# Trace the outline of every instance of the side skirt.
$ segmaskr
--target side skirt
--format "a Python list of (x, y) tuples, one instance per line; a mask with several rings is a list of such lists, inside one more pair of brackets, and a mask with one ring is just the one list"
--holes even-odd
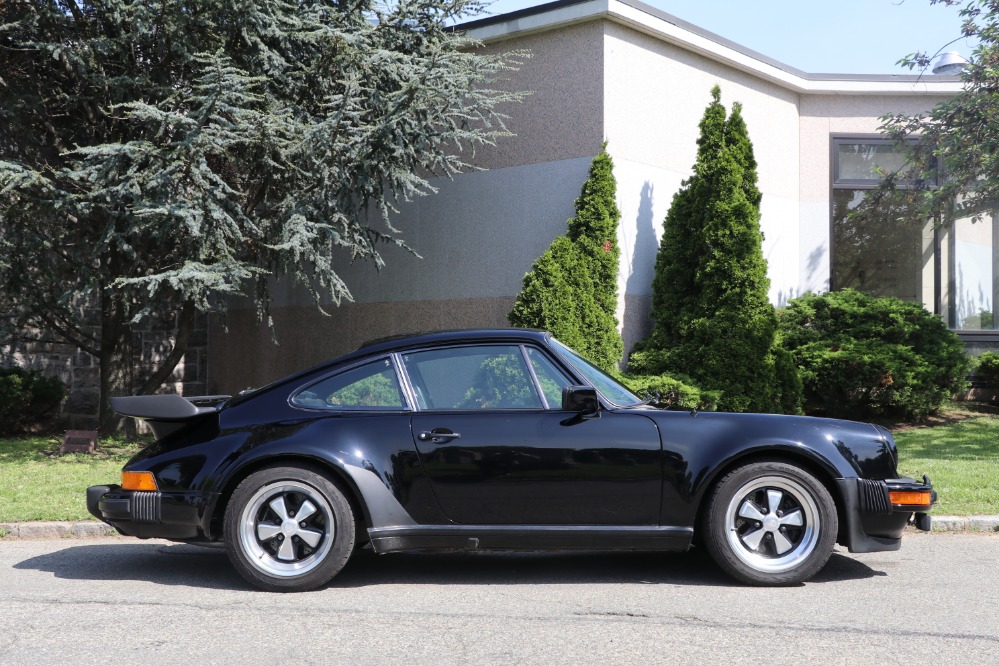
[(690, 545), (694, 529), (688, 527), (622, 526), (551, 526), (515, 525), (505, 526), (455, 525), (420, 525), (373, 528), (368, 530), (372, 548), (378, 554), (414, 550), (621, 550), (648, 551), (686, 551)]

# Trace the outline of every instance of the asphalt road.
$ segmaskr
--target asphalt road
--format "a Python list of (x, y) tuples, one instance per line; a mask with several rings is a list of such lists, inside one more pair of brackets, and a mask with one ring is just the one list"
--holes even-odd
[(851, 556), (839, 548), (818, 578), (801, 586), (778, 589), (751, 588), (731, 583), (700, 552), (669, 555), (632, 554), (374, 555), (362, 552), (327, 589), (293, 596), (251, 591), (230, 567), (223, 551), (156, 541), (143, 542), (121, 538), (0, 542), (0, 664), (310, 664), (595, 663), (800, 664), (804, 663), (939, 664), (999, 664), (999, 534), (908, 534), (900, 552)]

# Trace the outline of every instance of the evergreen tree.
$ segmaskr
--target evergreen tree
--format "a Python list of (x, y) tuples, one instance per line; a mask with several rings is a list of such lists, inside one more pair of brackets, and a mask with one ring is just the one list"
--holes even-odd
[[(168, 377), (184, 353), (192, 320), (198, 311), (224, 311), (225, 295), (248, 290), (263, 318), (267, 313), (267, 279), (285, 274), (311, 290), (317, 302), (328, 296), (338, 303), (351, 294), (337, 274), (337, 263), (362, 258), (381, 264), (378, 243), (404, 244), (387, 219), (393, 202), (431, 191), (427, 176), (453, 174), (465, 166), (460, 153), (507, 135), (497, 105), (520, 98), (488, 84), (514, 65), (517, 55), (485, 55), (449, 26), (453, 19), (482, 9), (478, 0), (396, 0), (390, 3), (262, 0), (234, 4), (226, 0), (132, 2), (128, 0), (26, 0), (0, 3), (0, 322), (10, 323), (13, 337), (33, 335), (76, 346), (100, 359), (103, 424), (108, 425), (107, 396), (153, 391)], [(132, 386), (130, 327), (151, 317), (177, 320), (176, 345), (153, 375)]]
[(762, 197), (757, 187), (756, 161), (739, 104), (727, 118), (717, 85), (701, 122), (697, 159), (691, 176), (676, 195), (666, 219), (653, 282), (653, 332), (632, 357), (629, 370), (646, 374), (670, 373), (689, 376), (709, 390), (723, 390), (719, 408), (734, 411), (799, 411), (800, 382), (795, 390), (795, 374), (786, 354), (776, 348), (776, 313), (768, 298), (767, 264), (762, 255), (759, 206)]
[(617, 229), (621, 213), (616, 204), (616, 182), (613, 175), (613, 163), (605, 145), (591, 163), (588, 176), (575, 203), (576, 215), (569, 220), (567, 234), (556, 239), (525, 276), (522, 289), (508, 318), (513, 326), (545, 329), (601, 367), (611, 370), (620, 361), (624, 345), (617, 327), (617, 278), (620, 250), (617, 243)]

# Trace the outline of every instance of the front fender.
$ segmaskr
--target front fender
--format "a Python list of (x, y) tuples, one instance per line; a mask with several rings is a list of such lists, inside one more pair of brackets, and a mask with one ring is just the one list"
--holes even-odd
[(744, 459), (755, 457), (781, 457), (802, 461), (830, 483), (839, 478), (889, 478), (894, 476), (894, 464), (882, 433), (868, 424), (817, 418), (751, 414), (661, 412), (654, 417), (662, 434), (665, 462), (662, 525), (693, 525), (701, 502), (721, 475)]

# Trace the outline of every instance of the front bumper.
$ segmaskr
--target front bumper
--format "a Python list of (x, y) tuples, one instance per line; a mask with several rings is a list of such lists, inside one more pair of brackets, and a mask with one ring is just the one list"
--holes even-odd
[[(839, 543), (848, 547), (850, 552), (859, 553), (896, 550), (900, 548), (902, 534), (906, 526), (912, 522), (919, 530), (930, 531), (932, 518), (927, 514), (936, 500), (936, 494), (928, 477), (924, 476), (922, 482), (909, 478), (878, 480), (851, 478), (837, 480), (843, 500), (845, 521), (841, 524)], [(894, 492), (917, 493), (929, 493), (929, 502), (917, 504), (893, 504), (890, 495)]]
[(208, 503), (202, 493), (192, 492), (151, 492), (124, 490), (118, 485), (89, 486), (86, 494), (88, 511), (97, 518), (114, 527), (120, 534), (142, 538), (162, 538), (176, 540), (202, 540), (207, 538), (202, 528), (202, 520)]

